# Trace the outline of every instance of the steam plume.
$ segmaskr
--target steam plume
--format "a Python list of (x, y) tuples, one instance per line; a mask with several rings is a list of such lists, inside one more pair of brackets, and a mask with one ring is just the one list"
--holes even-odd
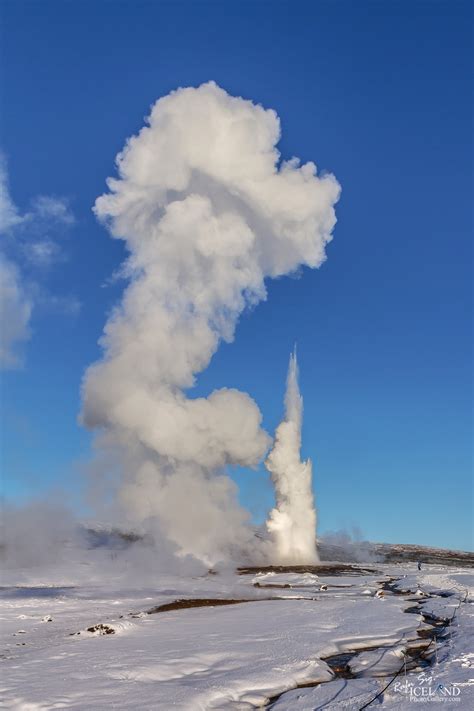
[(276, 507), (270, 512), (267, 527), (274, 540), (275, 548), (274, 556), (279, 563), (304, 564), (313, 563), (318, 560), (316, 548), (316, 514), (312, 489), (312, 464), (310, 460), (301, 461), (301, 435), (303, 403), (298, 384), (298, 372), (296, 351), (290, 356), (285, 399), (285, 418), (277, 428), (274, 445), (265, 462), (267, 468), (271, 474), (275, 489)]
[(281, 134), (277, 114), (242, 98), (232, 97), (212, 82), (196, 88), (179, 89), (155, 103), (144, 127), (117, 156), (118, 178), (108, 180), (109, 192), (96, 200), (95, 212), (108, 226), (113, 238), (123, 239), (130, 254), (122, 270), (130, 281), (121, 302), (108, 319), (102, 338), (103, 358), (88, 369), (83, 382), (83, 421), (88, 427), (100, 429), (108, 445), (121, 449), (125, 472), (120, 497), (129, 517), (141, 521), (158, 516), (161, 528), (182, 553), (190, 553), (211, 562), (226, 555), (231, 547), (250, 545), (252, 537), (246, 525), (247, 515), (235, 502), (235, 486), (225, 473), (226, 464), (254, 466), (262, 459), (271, 441), (261, 427), (261, 412), (249, 395), (228, 387), (213, 391), (207, 398), (191, 398), (185, 394), (195, 383), (195, 376), (207, 367), (221, 340), (232, 341), (239, 316), (246, 307), (266, 298), (265, 278), (291, 273), (303, 265), (318, 267), (325, 258), (325, 247), (335, 223), (334, 205), (341, 189), (333, 175), (318, 176), (314, 163), (299, 164), (297, 158), (282, 163), (276, 145)]

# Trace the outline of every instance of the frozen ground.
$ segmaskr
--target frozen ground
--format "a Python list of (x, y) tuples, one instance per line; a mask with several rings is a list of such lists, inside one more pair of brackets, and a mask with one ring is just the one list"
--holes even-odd
[[(13, 576), (5, 577), (1, 596), (1, 708), (24, 710), (68, 708), (95, 711), (103, 709), (182, 710), (271, 708), (275, 711), (309, 711), (315, 709), (360, 709), (373, 698), (369, 708), (408, 709), (415, 703), (446, 703), (458, 709), (474, 709), (472, 578), (468, 569), (425, 565), (420, 573), (413, 563), (383, 565), (374, 563), (374, 572), (344, 571), (337, 575), (289, 572), (239, 575), (231, 572), (198, 576), (159, 576), (157, 581), (133, 585), (110, 577), (106, 585), (83, 572), (80, 581), (72, 575), (22, 573), (20, 586), (15, 586)], [(192, 599), (192, 607), (172, 602)], [(216, 600), (236, 601), (232, 604), (216, 604)], [(393, 678), (391, 685), (375, 698)]]

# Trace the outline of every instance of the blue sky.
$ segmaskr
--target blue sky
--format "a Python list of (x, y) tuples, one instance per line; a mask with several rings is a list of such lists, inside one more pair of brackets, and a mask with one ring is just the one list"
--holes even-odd
[[(337, 207), (338, 222), (325, 265), (268, 284), (268, 300), (241, 318), (234, 343), (223, 346), (197, 384), (197, 394), (227, 385), (248, 391), (261, 407), (266, 428), (272, 432), (280, 418), (288, 353), (297, 341), (305, 406), (304, 453), (313, 459), (320, 532), (359, 527), (366, 539), (472, 548), (471, 419), (471, 255), (472, 144), (470, 3), (458, 2), (89, 2), (17, 2), (2, 3), (1, 147), (7, 159), (11, 196), (22, 215), (28, 212), (36, 195), (66, 198), (75, 223), (53, 229), (61, 258), (49, 267), (19, 263), (25, 278), (40, 286), (42, 297), (33, 313), (23, 367), (2, 375), (2, 488), (8, 500), (22, 500), (58, 492), (80, 510), (85, 468), (91, 455), (91, 436), (77, 424), (80, 380), (86, 367), (99, 356), (98, 340), (106, 317), (124, 285), (106, 283), (124, 256), (122, 245), (111, 239), (90, 211), (126, 138), (140, 128), (152, 102), (173, 89), (213, 79), (231, 94), (244, 96), (276, 110), (282, 120), (282, 157), (298, 156), (336, 174), (344, 192)], [(234, 472), (244, 505), (261, 521), (273, 498), (265, 473)]]

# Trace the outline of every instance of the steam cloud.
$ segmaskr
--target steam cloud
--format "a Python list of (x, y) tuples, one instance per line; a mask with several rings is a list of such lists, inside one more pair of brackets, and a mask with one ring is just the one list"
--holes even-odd
[(0, 333), (0, 368), (14, 368), (20, 363), (21, 359), (16, 351), (18, 344), (28, 339), (30, 334), (29, 323), (32, 308), (30, 300), (23, 290), (18, 270), (15, 264), (4, 255), (4, 235), (22, 220), (10, 196), (5, 160), (0, 153), (0, 233), (2, 240), (0, 255), (0, 322), (2, 326)]
[(29, 323), (32, 309), (31, 300), (23, 289), (20, 276), (17, 267), (0, 252), (0, 322), (2, 326), (0, 332), (0, 368), (14, 368), (21, 364), (21, 358), (17, 351), (18, 344), (28, 340), (30, 333)]
[(22, 212), (18, 209), (12, 198), (10, 193), (6, 160), (0, 151), (0, 352), (0, 369), (12, 369), (23, 365), (22, 345), (30, 338), (32, 330), (30, 324), (32, 313), (40, 301), (69, 313), (77, 311), (80, 305), (77, 299), (67, 299), (51, 295), (28, 277), (25, 273), (24, 266), (47, 267), (63, 256), (60, 246), (54, 235), (63, 228), (74, 224), (74, 218), (65, 199), (43, 195), (37, 196), (31, 201), (28, 211)]
[(308, 564), (318, 561), (316, 546), (316, 514), (312, 490), (312, 464), (310, 460), (302, 461), (300, 456), (303, 403), (298, 384), (298, 371), (296, 351), (290, 356), (285, 401), (285, 418), (277, 428), (274, 445), (265, 462), (267, 468), (271, 474), (275, 489), (276, 507), (270, 512), (267, 527), (275, 543), (273, 555), (278, 563), (285, 564), (295, 563)]
[(121, 301), (108, 319), (101, 340), (104, 358), (87, 369), (83, 384), (83, 421), (88, 427), (100, 429), (104, 444), (120, 449), (124, 467), (120, 498), (129, 519), (141, 522), (155, 519), (182, 554), (189, 553), (211, 563), (255, 544), (246, 512), (237, 505), (235, 486), (224, 472), (228, 463), (254, 467), (264, 456), (271, 441), (261, 427), (261, 412), (249, 395), (230, 388), (217, 389), (206, 398), (189, 398), (185, 392), (195, 384), (195, 376), (207, 367), (221, 340), (232, 341), (239, 316), (246, 307), (266, 298), (265, 277), (275, 278), (295, 271), (302, 265), (317, 267), (325, 260), (325, 247), (335, 223), (334, 206), (341, 190), (333, 175), (318, 176), (314, 163), (300, 164), (296, 158), (283, 162), (276, 147), (281, 134), (277, 114), (245, 99), (232, 97), (212, 82), (196, 88), (180, 89), (157, 101), (140, 133), (130, 138), (117, 158), (118, 178), (108, 179), (109, 192), (96, 200), (95, 214), (108, 225), (112, 237), (124, 240), (130, 253), (122, 272), (130, 281)]

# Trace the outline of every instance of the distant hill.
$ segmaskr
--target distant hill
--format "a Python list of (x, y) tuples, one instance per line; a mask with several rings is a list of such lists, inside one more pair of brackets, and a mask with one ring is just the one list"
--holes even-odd
[(330, 543), (320, 540), (317, 545), (321, 561), (335, 560), (343, 562), (378, 562), (389, 563), (418, 562), (429, 564), (437, 564), (468, 567), (474, 567), (474, 553), (468, 552), (422, 546), (414, 544), (395, 544), (360, 542), (349, 542), (342, 545)]

